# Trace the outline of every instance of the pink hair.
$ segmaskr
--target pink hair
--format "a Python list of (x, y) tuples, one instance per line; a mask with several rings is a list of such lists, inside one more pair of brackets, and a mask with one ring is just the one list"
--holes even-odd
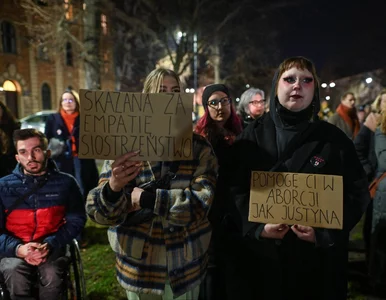
[[(197, 123), (194, 131), (198, 134), (202, 135), (210, 140), (210, 135), (211, 131), (213, 131), (215, 126), (216, 126), (213, 120), (210, 116), (208, 109), (206, 107), (204, 115), (201, 117)], [(231, 114), (229, 118), (223, 127), (228, 131), (234, 134), (235, 136), (242, 132), (242, 124), (240, 119), (236, 113), (236, 112), (233, 105), (231, 105)]]

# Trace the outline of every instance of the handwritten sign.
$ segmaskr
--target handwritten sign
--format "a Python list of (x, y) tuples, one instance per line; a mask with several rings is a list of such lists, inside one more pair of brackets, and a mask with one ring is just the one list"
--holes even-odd
[(169, 93), (155, 94), (148, 94), (106, 91), (80, 90), (80, 131), (79, 158), (110, 159), (114, 160), (119, 156), (130, 151), (140, 150), (140, 160), (161, 161), (192, 160), (192, 120), (193, 98), (192, 94)]
[(251, 178), (251, 187), (249, 207), (249, 221), (263, 223), (286, 224), (290, 225), (297, 224), (325, 228), (342, 229), (343, 221), (343, 185), (341, 176), (313, 174), (291, 173), (265, 172), (253, 171)]

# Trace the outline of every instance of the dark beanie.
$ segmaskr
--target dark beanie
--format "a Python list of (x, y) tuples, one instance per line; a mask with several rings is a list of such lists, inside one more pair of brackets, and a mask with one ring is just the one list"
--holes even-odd
[(206, 110), (207, 110), (208, 102), (208, 100), (213, 93), (219, 91), (224, 92), (229, 98), (230, 96), (229, 91), (227, 87), (223, 84), (213, 84), (206, 86), (203, 92), (202, 99), (202, 103), (205, 109)]

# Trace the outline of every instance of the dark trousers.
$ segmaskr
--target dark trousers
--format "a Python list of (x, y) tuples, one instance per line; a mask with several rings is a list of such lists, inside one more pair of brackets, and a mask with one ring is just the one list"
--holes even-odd
[(363, 238), (365, 245), (366, 262), (369, 264), (370, 257), (371, 239), (372, 224), (373, 208), (373, 203), (371, 200), (367, 207), (367, 209), (365, 213), (365, 217), (363, 227)]
[(61, 298), (65, 288), (64, 280), (69, 261), (68, 257), (64, 256), (64, 251), (58, 250), (51, 253), (47, 261), (39, 266), (34, 266), (27, 263), (24, 259), (9, 257), (2, 258), (0, 262), (0, 271), (3, 275), (6, 286), (12, 300), (18, 299), (31, 300), (36, 299), (36, 286), (38, 290), (39, 299), (48, 300), (57, 300)]
[(222, 268), (216, 267), (208, 267), (206, 276), (203, 282), (201, 283), (200, 287), (199, 300), (215, 300), (219, 299), (224, 300), (226, 299), (226, 285), (224, 273)]

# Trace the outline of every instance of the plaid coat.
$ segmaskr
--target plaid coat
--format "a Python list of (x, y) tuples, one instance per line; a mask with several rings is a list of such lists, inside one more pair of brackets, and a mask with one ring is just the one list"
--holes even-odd
[[(99, 185), (89, 193), (86, 206), (86, 210), (91, 219), (98, 223), (111, 225), (108, 231), (109, 242), (116, 255), (116, 263), (117, 279), (124, 288), (131, 291), (140, 293), (163, 294), (167, 278), (176, 297), (183, 294), (197, 286), (205, 276), (208, 259), (207, 252), (211, 235), (211, 227), (207, 217), (213, 199), (217, 175), (217, 160), (211, 147), (207, 140), (200, 136), (193, 134), (193, 161), (181, 161), (175, 178), (171, 180), (170, 189), (157, 189), (154, 211), (155, 217), (150, 221), (136, 225), (125, 225), (124, 222), (131, 203), (126, 191), (115, 204), (105, 198), (104, 188), (111, 175), (111, 165), (113, 161), (106, 161), (101, 174)], [(131, 190), (135, 187), (159, 177), (161, 165), (165, 166), (171, 162), (153, 164), (146, 162), (136, 179), (125, 187), (125, 191)]]

